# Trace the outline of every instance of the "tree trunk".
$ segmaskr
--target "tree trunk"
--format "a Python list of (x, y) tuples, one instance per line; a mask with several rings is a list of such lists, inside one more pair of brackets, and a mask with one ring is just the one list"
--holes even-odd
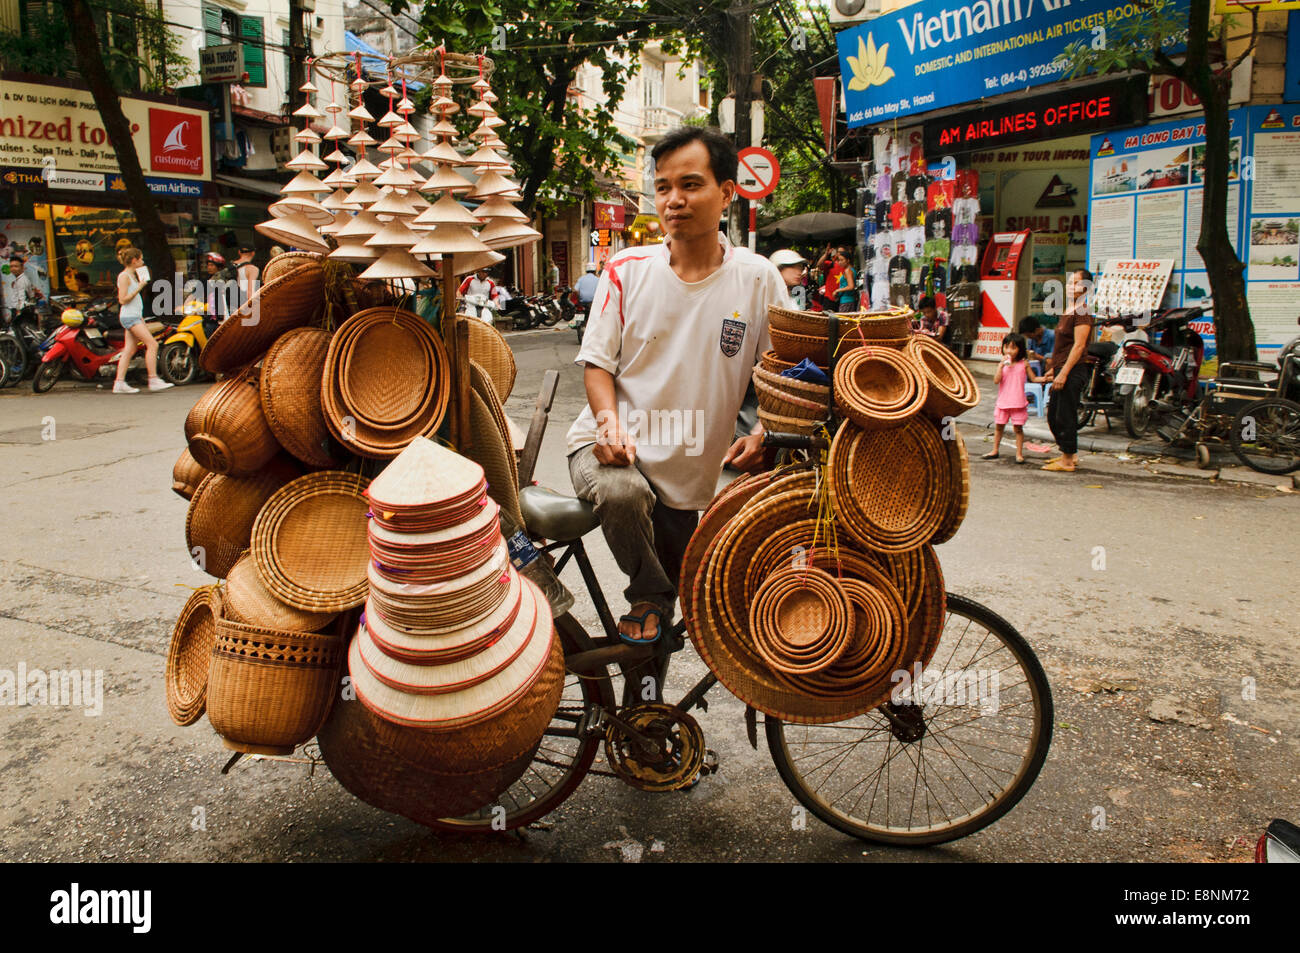
[[(554, 167), (556, 139), (550, 136), (542, 136), (537, 138), (529, 151), (528, 172), (522, 186), (522, 198), (519, 204), (520, 209), (531, 216), (534, 210), (537, 193)], [(567, 60), (562, 60), (554, 64), (555, 72), (543, 99), (542, 110), (549, 114), (550, 120), (558, 125), (562, 124), (569, 89), (574, 79), (578, 63)]]
[(130, 124), (123, 112), (120, 99), (105, 66), (93, 16), (86, 0), (66, 0), (63, 7), (77, 58), (77, 68), (91, 92), (109, 140), (116, 152), (127, 196), (141, 232), (143, 253), (151, 274), (164, 279), (173, 275), (175, 264), (157, 206), (148, 188), (132, 136)]

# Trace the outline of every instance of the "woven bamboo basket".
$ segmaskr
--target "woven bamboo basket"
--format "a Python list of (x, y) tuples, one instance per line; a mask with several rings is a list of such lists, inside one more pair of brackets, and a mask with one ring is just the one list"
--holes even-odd
[(280, 488), (267, 501), (252, 526), (250, 547), (260, 580), (275, 597), (292, 607), (310, 612), (339, 612), (362, 604), (367, 590), (366, 576), (368, 564), (366, 478), (339, 471), (321, 471), (304, 476)]
[(324, 270), (318, 261), (305, 264), (262, 284), (246, 304), (220, 324), (200, 353), (200, 366), (211, 373), (229, 373), (255, 362), (280, 335), (291, 328), (310, 324), (324, 312)]
[(259, 373), (256, 368), (250, 368), (241, 373), (216, 383), (204, 394), (187, 415), (184, 427), (190, 452), (198, 463), (210, 472), (235, 476), (246, 476), (259, 470), (281, 449), (263, 411), (259, 393)]
[[(760, 360), (760, 367), (764, 370), (774, 374), (779, 374), (796, 366), (796, 362), (786, 361), (777, 356), (774, 350), (765, 351)], [(829, 376), (828, 365), (818, 364), (819, 368)]]
[(939, 421), (946, 417), (955, 417), (977, 405), (980, 398), (979, 388), (973, 376), (958, 357), (930, 336), (917, 334), (909, 342), (906, 350), (923, 374), (928, 384), (928, 391), (923, 407), (924, 414)]
[(835, 371), (835, 392), (836, 404), (846, 417), (862, 428), (867, 430), (888, 429), (901, 426), (921, 409), (926, 399), (928, 384), (913, 361), (903, 351), (873, 346), (854, 350), (838, 362)]
[(756, 378), (754, 384), (759, 406), (770, 414), (813, 420), (825, 420), (829, 412), (828, 401), (811, 400)]
[(278, 599), (265, 587), (258, 574), (251, 553), (245, 552), (229, 571), (226, 581), (223, 616), (233, 622), (290, 632), (320, 632), (336, 617), (335, 613), (306, 611), (289, 606)]
[(829, 384), (824, 385), (782, 376), (767, 369), (760, 365), (756, 365), (753, 370), (752, 377), (756, 387), (761, 383), (803, 399), (826, 404), (830, 398), (831, 389)]
[(950, 440), (944, 440), (951, 466), (951, 473), (956, 489), (951, 498), (942, 523), (930, 543), (936, 545), (946, 542), (953, 538), (963, 522), (969, 506), (970, 486), (969, 457), (962, 436), (954, 428)]
[(184, 499), (190, 500), (194, 494), (199, 484), (208, 473), (193, 457), (187, 447), (180, 455), (173, 467), (173, 490)]
[(824, 425), (823, 420), (817, 418), (793, 417), (770, 413), (759, 403), (758, 416), (765, 429), (770, 432), (809, 434), (814, 433)]
[[(772, 344), (777, 356), (786, 362), (797, 363), (804, 359), (810, 359), (820, 366), (829, 366), (828, 347), (828, 338), (824, 335), (816, 336), (783, 331), (775, 328), (769, 328)], [(841, 355), (864, 344), (863, 340), (845, 334), (840, 337), (837, 352)]]
[(200, 569), (217, 578), (224, 578), (249, 545), (253, 526), (259, 511), (272, 494), (299, 475), (301, 470), (296, 463), (284, 456), (276, 456), (258, 473), (245, 477), (232, 477), (212, 473), (202, 481), (192, 497), (186, 518), (186, 542), (192, 558)]
[(829, 668), (843, 655), (853, 629), (853, 611), (844, 592), (828, 574), (814, 567), (784, 569), (769, 575), (760, 588), (750, 610), (750, 631), (756, 651), (773, 670), (788, 675), (807, 675)]
[[(850, 336), (875, 343), (885, 340), (905, 343), (911, 332), (910, 311), (898, 309), (885, 312), (855, 312), (838, 314), (841, 337)], [(829, 334), (829, 321), (827, 312), (799, 311), (770, 306), (768, 310), (769, 328), (784, 332), (826, 338)]]
[(433, 345), (434, 336), (426, 332), (427, 324), (414, 315), (394, 309), (376, 309), (354, 316), (335, 333), (339, 339), (337, 364), (331, 367), (344, 406), (369, 427), (386, 432), (403, 430), (421, 422), (431, 412), (438, 389), (435, 382), (442, 366)]
[(378, 808), (427, 825), (490, 805), (525, 773), (557, 708), (564, 688), (563, 651), (558, 638), (553, 638), (548, 659), (538, 677), (512, 707), (480, 723), (445, 734), (391, 724), (358, 701), (340, 702), (318, 735), (322, 757), (338, 781), (358, 798)]
[(320, 263), (322, 259), (319, 254), (299, 251), (289, 251), (276, 256), (268, 262), (262, 274), (262, 283), (269, 283), (282, 276), (302, 266), (314, 263)]
[(221, 610), (221, 595), (216, 586), (204, 586), (194, 591), (183, 607), (173, 630), (165, 663), (165, 695), (168, 713), (177, 725), (186, 726), (198, 720), (205, 712), (209, 671), (216, 632), (216, 620)]
[(209, 679), (207, 717), (228, 748), (248, 753), (286, 754), (313, 737), (325, 720), (339, 688), (345, 643), (337, 634), (319, 635), (285, 632), (218, 619)]
[(471, 320), (467, 322), (469, 329), (469, 359), (484, 369), (491, 380), (499, 400), (504, 403), (512, 392), (517, 372), (517, 368), (511, 348), (499, 331), (480, 320)]
[(330, 436), (321, 406), (321, 384), (325, 358), (330, 338), (329, 332), (311, 328), (298, 328), (286, 332), (271, 347), (262, 361), (259, 388), (260, 402), (269, 427), (280, 444), (296, 458), (313, 467), (331, 467), (338, 465), (330, 451)]

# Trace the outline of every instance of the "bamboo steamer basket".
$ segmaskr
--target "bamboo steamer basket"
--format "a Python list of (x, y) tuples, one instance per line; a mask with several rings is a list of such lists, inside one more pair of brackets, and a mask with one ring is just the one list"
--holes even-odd
[(322, 725), (339, 690), (345, 643), (337, 634), (320, 635), (282, 631), (219, 619), (209, 678), (207, 717), (228, 748), (246, 753), (289, 754), (298, 745), (310, 740)]
[(177, 494), (187, 501), (191, 499), (199, 484), (209, 472), (194, 459), (187, 446), (173, 466), (173, 481), (172, 488)]
[(211, 659), (216, 633), (216, 621), (221, 609), (221, 592), (214, 586), (204, 586), (194, 591), (183, 607), (173, 630), (165, 663), (165, 695), (168, 713), (178, 726), (188, 726), (201, 718), (206, 708), (207, 688)]
[(261, 507), (277, 490), (301, 474), (300, 467), (286, 456), (277, 456), (257, 473), (242, 478), (212, 473), (204, 478), (191, 499), (186, 518), (186, 543), (191, 555), (200, 569), (217, 578), (224, 578), (249, 545), (253, 526)]
[(254, 367), (214, 384), (200, 399), (186, 416), (185, 431), (190, 452), (198, 463), (210, 472), (234, 476), (246, 476), (257, 471), (274, 456), (280, 447), (263, 411), (259, 395), (259, 373)]
[(468, 813), (489, 805), (525, 773), (559, 704), (564, 686), (564, 659), (560, 640), (552, 636), (548, 659), (537, 678), (513, 706), (484, 721), (445, 734), (390, 723), (358, 701), (339, 702), (318, 735), (322, 757), (337, 780), (356, 797), (376, 807), (426, 825)]

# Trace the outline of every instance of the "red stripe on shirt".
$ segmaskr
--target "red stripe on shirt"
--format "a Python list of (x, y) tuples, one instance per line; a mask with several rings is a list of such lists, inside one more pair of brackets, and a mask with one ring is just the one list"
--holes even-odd
[[(623, 294), (624, 290), (618, 272), (618, 267), (628, 262), (646, 260), (657, 257), (657, 254), (620, 258), (617, 262), (611, 261), (607, 264), (607, 269), (611, 283), (620, 291), (620, 326), (625, 326), (625, 317), (622, 307)], [(608, 304), (608, 293), (601, 310)]]

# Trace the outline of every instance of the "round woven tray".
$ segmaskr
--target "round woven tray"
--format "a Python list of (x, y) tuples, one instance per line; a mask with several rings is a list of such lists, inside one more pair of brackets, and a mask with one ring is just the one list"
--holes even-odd
[(322, 757), (337, 780), (356, 797), (380, 809), (406, 817), (418, 823), (431, 824), (443, 818), (459, 816), (489, 805), (525, 773), (559, 704), (564, 685), (564, 661), (559, 639), (553, 639), (546, 665), (513, 706), (477, 724), (447, 734), (390, 724), (359, 701), (340, 702), (318, 735)]
[(256, 472), (278, 452), (280, 446), (264, 414), (259, 396), (259, 373), (256, 367), (247, 370), (214, 384), (197, 402), (187, 416), (184, 427), (190, 453), (199, 464), (210, 472), (238, 476), (245, 476)]
[(936, 546), (953, 538), (963, 522), (968, 509), (970, 494), (970, 483), (969, 460), (962, 436), (954, 426), (951, 438), (944, 440), (951, 467), (951, 475), (955, 489), (943, 519), (931, 542)]
[(897, 429), (865, 431), (846, 423), (833, 440), (827, 469), (835, 512), (846, 531), (865, 549), (896, 552), (913, 549), (934, 537), (949, 506), (953, 490), (951, 466), (935, 425), (924, 417), (914, 417)]
[(319, 262), (310, 262), (262, 284), (246, 304), (219, 325), (200, 353), (200, 366), (211, 373), (228, 373), (255, 362), (278, 337), (288, 329), (312, 323), (324, 310), (324, 270)]
[(843, 655), (854, 629), (853, 610), (845, 593), (828, 574), (813, 567), (779, 569), (764, 580), (750, 609), (750, 634), (755, 648), (772, 670), (789, 675), (807, 675), (829, 668)]
[(837, 362), (834, 375), (836, 404), (846, 417), (863, 429), (886, 429), (900, 426), (919, 411), (926, 399), (927, 383), (916, 365), (903, 351), (873, 346), (855, 349)]
[(491, 380), (498, 398), (503, 404), (510, 396), (516, 379), (517, 369), (511, 348), (499, 331), (480, 320), (467, 321), (469, 329), (469, 359), (484, 369)]
[(905, 351), (914, 361), (928, 383), (928, 392), (923, 405), (923, 412), (934, 420), (941, 420), (946, 417), (955, 417), (977, 405), (980, 398), (979, 388), (973, 376), (961, 360), (944, 346), (927, 335), (917, 334), (912, 337)]
[(173, 490), (186, 501), (191, 499), (199, 484), (208, 473), (193, 457), (187, 447), (180, 455), (173, 467)]
[(165, 694), (168, 713), (177, 725), (186, 726), (198, 720), (205, 712), (209, 670), (216, 633), (216, 618), (220, 611), (221, 595), (216, 586), (204, 586), (194, 591), (183, 607), (173, 630), (165, 663)]
[(366, 478), (339, 471), (320, 471), (292, 481), (270, 497), (258, 515), (251, 534), (251, 551), (261, 581), (276, 598), (295, 608), (312, 612), (339, 612), (363, 603), (367, 588), (366, 576), (368, 564)]
[(250, 553), (246, 552), (229, 571), (224, 594), (223, 616), (230, 621), (288, 632), (314, 633), (323, 630), (337, 615), (330, 612), (309, 612), (287, 605), (275, 597), (262, 582)]
[(207, 714), (212, 725), (228, 748), (249, 753), (288, 754), (298, 745), (312, 738), (325, 720), (338, 691), (345, 643), (336, 635), (289, 633), (219, 619), (209, 678)]
[(353, 317), (335, 333), (341, 337), (338, 364), (333, 369), (343, 405), (369, 427), (382, 431), (398, 431), (420, 422), (431, 409), (438, 389), (435, 384), (440, 365), (432, 343), (434, 336), (397, 317), (397, 310), (376, 309)]
[(330, 437), (321, 406), (321, 384), (325, 358), (330, 339), (329, 332), (312, 328), (297, 328), (284, 333), (271, 347), (262, 361), (259, 387), (261, 405), (269, 426), (280, 444), (296, 458), (313, 467), (330, 467), (338, 464), (330, 452)]
[(224, 578), (249, 545), (253, 526), (259, 511), (274, 492), (301, 474), (299, 466), (285, 456), (276, 456), (258, 473), (245, 477), (232, 477), (213, 473), (203, 479), (191, 499), (186, 518), (186, 541), (192, 560), (200, 569), (217, 578)]

